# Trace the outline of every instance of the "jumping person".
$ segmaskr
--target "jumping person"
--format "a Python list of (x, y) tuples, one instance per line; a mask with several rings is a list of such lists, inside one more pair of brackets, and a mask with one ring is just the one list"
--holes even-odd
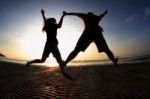
[(44, 23), (43, 29), (42, 30), (46, 32), (47, 38), (43, 53), (42, 57), (41, 59), (37, 59), (27, 62), (27, 68), (30, 64), (35, 63), (41, 63), (45, 62), (45, 61), (48, 57), (51, 52), (56, 59), (58, 63), (62, 74), (64, 74), (66, 77), (66, 74), (64, 70), (64, 62), (62, 60), (60, 52), (57, 45), (58, 45), (58, 41), (56, 37), (57, 35), (57, 29), (59, 29), (62, 25), (64, 14), (62, 16), (58, 24), (56, 23), (56, 19), (54, 18), (47, 18), (47, 20), (44, 14), (44, 10), (42, 8), (41, 12), (43, 17)]
[(81, 51), (85, 51), (86, 48), (93, 42), (95, 43), (98, 49), (99, 53), (101, 52), (105, 52), (109, 58), (114, 64), (115, 65), (117, 65), (118, 59), (119, 58), (114, 58), (114, 56), (110, 49), (109, 49), (107, 44), (104, 38), (102, 33), (103, 31), (102, 27), (98, 25), (100, 20), (107, 14), (107, 9), (105, 12), (98, 16), (92, 13), (93, 12), (86, 13), (88, 14), (84, 13), (72, 13), (64, 12), (65, 15), (74, 15), (80, 17), (84, 22), (85, 28), (74, 49), (70, 54), (64, 63), (65, 65), (66, 66), (68, 62), (75, 58), (78, 54)]

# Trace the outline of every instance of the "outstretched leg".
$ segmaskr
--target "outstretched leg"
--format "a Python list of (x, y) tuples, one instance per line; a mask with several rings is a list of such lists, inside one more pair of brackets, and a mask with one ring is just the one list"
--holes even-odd
[(73, 50), (68, 57), (64, 63), (65, 65), (66, 66), (68, 62), (69, 62), (77, 56), (79, 52), (78, 50)]
[(26, 66), (29, 67), (30, 64), (35, 63), (41, 63), (45, 62), (46, 58), (41, 58), (43, 59), (37, 59), (27, 62)]
[(41, 59), (37, 59), (27, 62), (26, 66), (29, 67), (30, 64), (35, 63), (41, 63), (45, 62), (46, 58), (49, 56), (50, 52), (48, 49), (48, 47), (45, 47), (43, 53), (42, 58)]
[(119, 58), (114, 58), (114, 54), (109, 50), (107, 51), (105, 51), (105, 52), (109, 58), (114, 64), (115, 65), (117, 65), (118, 59)]

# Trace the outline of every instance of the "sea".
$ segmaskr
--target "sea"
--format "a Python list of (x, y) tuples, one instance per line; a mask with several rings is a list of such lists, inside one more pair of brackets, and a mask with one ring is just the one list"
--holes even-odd
[[(107, 59), (101, 59), (97, 60), (74, 60), (67, 64), (70, 66), (80, 66), (95, 65), (108, 65), (113, 63), (109, 60)], [(118, 59), (118, 64), (131, 63), (137, 63), (150, 62), (150, 55), (145, 55), (141, 56), (131, 57), (118, 58), (119, 60)], [(0, 62), (8, 62), (20, 64), (26, 64), (27, 61), (30, 61), (28, 60), (22, 60), (16, 59), (12, 59), (5, 57), (0, 57)], [(47, 66), (52, 67), (58, 66), (58, 65), (57, 63), (53, 64), (52, 65), (50, 61), (46, 61), (46, 62), (38, 64), (39, 63), (33, 65)]]

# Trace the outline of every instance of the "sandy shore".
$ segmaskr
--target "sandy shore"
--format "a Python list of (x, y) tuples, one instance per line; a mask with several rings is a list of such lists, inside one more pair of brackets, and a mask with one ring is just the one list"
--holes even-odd
[(0, 99), (150, 99), (150, 63), (143, 63), (125, 64), (121, 64), (116, 67), (112, 65), (96, 65), (73, 67), (69, 67), (65, 70), (72, 76), (72, 80), (67, 79), (59, 73), (59, 68), (57, 67), (51, 67), (31, 66), (29, 69), (25, 68), (25, 65), (10, 63), (0, 62)]

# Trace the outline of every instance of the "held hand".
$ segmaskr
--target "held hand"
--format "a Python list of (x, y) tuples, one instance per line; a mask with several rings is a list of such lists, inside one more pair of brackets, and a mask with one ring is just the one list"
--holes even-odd
[(67, 12), (65, 11), (63, 11), (63, 16), (67, 15)]
[(44, 14), (44, 10), (42, 9), (41, 8), (41, 13)]
[(107, 14), (108, 12), (106, 9), (104, 13)]

